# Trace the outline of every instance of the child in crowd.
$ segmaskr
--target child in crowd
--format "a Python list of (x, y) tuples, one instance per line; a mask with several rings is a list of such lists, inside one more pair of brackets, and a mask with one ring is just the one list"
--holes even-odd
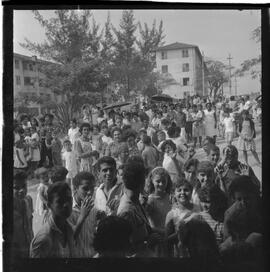
[(25, 172), (20, 170), (15, 170), (13, 176), (13, 230), (12, 245), (13, 253), (15, 258), (29, 258), (29, 251), (30, 243), (33, 238), (32, 219), (33, 221), (33, 202), (31, 196), (27, 195), (27, 176)]
[(200, 206), (200, 200), (198, 196), (198, 190), (203, 187), (207, 185), (207, 184), (210, 185), (214, 183), (214, 176), (215, 178), (214, 172), (214, 168), (211, 162), (207, 161), (203, 161), (198, 164), (197, 173), (197, 182), (195, 186), (194, 187), (192, 194), (192, 203), (196, 204), (196, 205)]
[(207, 185), (199, 189), (198, 194), (202, 211), (198, 214), (202, 217), (202, 219), (206, 221), (212, 229), (214, 231), (218, 245), (223, 242), (223, 228), (224, 214), (227, 208), (228, 201), (226, 196), (224, 192), (220, 190), (220, 188), (216, 185)]
[(216, 167), (220, 160), (220, 151), (219, 147), (215, 145), (211, 145), (209, 148), (209, 152), (208, 156), (209, 162), (210, 160), (213, 164), (213, 167)]
[(195, 156), (196, 152), (194, 147), (193, 145), (189, 145), (186, 151), (185, 157), (186, 161), (190, 160), (191, 159)]
[(98, 224), (98, 221), (103, 217), (105, 217), (105, 213), (100, 212), (94, 207), (93, 198), (95, 184), (95, 180), (94, 176), (90, 173), (86, 172), (80, 172), (75, 176), (74, 181), (74, 186), (73, 207), (71, 215), (68, 220), (73, 227), (74, 231), (75, 245), (75, 257), (80, 258), (89, 258), (94, 256), (95, 252), (93, 245), (94, 233)]
[(139, 152), (143, 153), (142, 152), (145, 146), (144, 145), (143, 141), (144, 137), (148, 136), (147, 135), (147, 131), (143, 128), (142, 127), (139, 131), (139, 142), (138, 140), (137, 145)]
[(77, 125), (77, 121), (74, 117), (71, 122), (71, 126), (68, 131), (68, 137), (73, 147), (74, 147), (75, 140), (79, 137), (80, 133), (79, 131), (79, 127)]
[(151, 144), (151, 140), (150, 136), (145, 136), (143, 139), (144, 149), (142, 152), (142, 157), (144, 161), (144, 165), (148, 173), (157, 166), (158, 160), (158, 155), (157, 151)]
[(27, 152), (27, 148), (24, 139), (24, 130), (22, 129), (18, 129), (18, 132), (20, 136), (20, 139), (16, 142), (15, 143), (15, 149), (14, 168), (16, 169), (27, 170), (28, 165), (26, 159)]
[(61, 154), (62, 148), (62, 144), (59, 138), (58, 139), (58, 135), (57, 131), (53, 131), (52, 134), (52, 144), (51, 148), (52, 152), (52, 157), (53, 165), (56, 166), (61, 166), (62, 164)]
[(37, 168), (39, 162), (41, 158), (40, 153), (39, 140), (39, 136), (37, 132), (37, 128), (34, 126), (30, 128), (31, 136), (30, 147), (31, 151), (31, 155), (32, 159), (31, 158), (31, 163), (30, 168), (31, 166), (31, 171), (35, 171)]
[(116, 162), (117, 163), (117, 167), (119, 167), (121, 165), (125, 164), (129, 156), (129, 151), (127, 143), (123, 142), (124, 143), (120, 143), (118, 150), (118, 158)]
[[(164, 168), (160, 167), (156, 167), (151, 171), (147, 180), (146, 188), (146, 192), (149, 194), (147, 202), (145, 207), (148, 219), (151, 227), (157, 229), (161, 234), (165, 235), (165, 223), (167, 214), (171, 209), (171, 205), (170, 196), (171, 192), (172, 184), (170, 177), (168, 173)], [(157, 256), (161, 257), (165, 257), (165, 246), (158, 246), (156, 250)]]
[(187, 160), (184, 165), (184, 169), (185, 179), (189, 182), (190, 182), (193, 187), (197, 184), (197, 179), (196, 172), (197, 174), (197, 169), (199, 162), (197, 159), (192, 159)]
[(124, 164), (120, 165), (119, 165), (117, 169), (117, 183), (123, 183), (123, 174)]
[(46, 158), (47, 156), (49, 160), (49, 166), (50, 168), (53, 167), (52, 150), (52, 132), (50, 130), (46, 130), (45, 132), (46, 134), (45, 140), (44, 159), (45, 162)]
[(227, 145), (231, 145), (234, 137), (234, 123), (235, 121), (232, 115), (231, 117), (230, 114), (229, 110), (225, 110), (223, 116), (224, 114), (224, 118), (223, 120), (225, 136), (225, 143), (226, 141)]
[(188, 181), (184, 180), (179, 181), (175, 184), (174, 195), (174, 201), (172, 208), (168, 213), (166, 217), (165, 227), (166, 235), (168, 243), (168, 255), (171, 257), (180, 257), (180, 253), (177, 246), (178, 242), (177, 232), (179, 223), (181, 221), (189, 220), (193, 213), (196, 213), (200, 211), (199, 207), (191, 202), (191, 196), (193, 187)]
[(38, 215), (43, 217), (43, 222), (47, 221), (46, 220), (44, 217), (48, 210), (47, 201), (47, 192), (49, 184), (49, 180), (48, 169), (41, 167), (35, 171), (35, 175), (36, 177), (39, 181), (39, 185), (37, 189), (36, 209), (36, 212)]
[(102, 135), (99, 130), (99, 126), (98, 125), (94, 125), (92, 129), (91, 138), (92, 150), (98, 150), (96, 151), (100, 152), (102, 148), (102, 139), (101, 141)]
[(78, 167), (77, 162), (76, 155), (74, 150), (72, 150), (72, 145), (70, 140), (66, 140), (63, 142), (64, 150), (64, 151), (62, 155), (63, 163), (64, 167), (68, 170), (67, 179), (68, 184), (70, 184), (72, 191), (73, 192), (74, 192), (73, 187), (73, 182), (72, 184), (73, 179), (77, 173), (78, 171)]
[(71, 190), (68, 184), (64, 182), (57, 182), (50, 185), (47, 192), (48, 200), (49, 216), (46, 222), (37, 233), (31, 243), (30, 250), (30, 258), (70, 258), (75, 257), (75, 247), (74, 232), (71, 225), (69, 224), (67, 219), (70, 217), (72, 210), (72, 197)]

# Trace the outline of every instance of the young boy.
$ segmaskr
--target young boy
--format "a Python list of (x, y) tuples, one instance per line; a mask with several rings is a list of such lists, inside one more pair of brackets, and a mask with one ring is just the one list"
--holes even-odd
[(225, 132), (225, 142), (229, 145), (231, 145), (233, 140), (234, 134), (234, 118), (231, 116), (230, 115), (229, 110), (225, 110), (223, 116), (224, 114), (224, 118), (223, 121)]
[(147, 170), (148, 173), (157, 166), (158, 162), (158, 156), (157, 151), (151, 144), (151, 140), (150, 136), (145, 136), (143, 140), (144, 148), (143, 152), (142, 153), (142, 157), (144, 161), (144, 165)]
[(14, 200), (13, 209), (13, 229), (12, 246), (13, 256), (16, 258), (29, 258), (29, 249), (31, 241), (33, 238), (32, 220), (33, 218), (33, 202), (31, 196), (27, 195), (27, 176), (25, 172), (20, 170), (15, 170), (13, 176), (13, 202)]
[(209, 152), (208, 157), (209, 161), (211, 161), (212, 162), (214, 167), (216, 167), (220, 159), (220, 151), (219, 147), (215, 145), (211, 145), (209, 148)]

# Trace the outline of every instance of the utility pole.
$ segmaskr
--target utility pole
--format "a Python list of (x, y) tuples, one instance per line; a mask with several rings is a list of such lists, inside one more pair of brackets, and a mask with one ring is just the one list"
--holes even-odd
[(237, 96), (237, 78), (235, 74), (235, 96)]
[(229, 69), (228, 67), (229, 71), (229, 87), (230, 97), (231, 95), (231, 86), (232, 88), (231, 83), (231, 68), (232, 70), (231, 65), (231, 60), (233, 59), (230, 54), (229, 52), (229, 57), (227, 58), (229, 61)]
[(204, 79), (204, 54), (202, 50), (202, 82), (203, 96), (205, 96), (205, 92)]

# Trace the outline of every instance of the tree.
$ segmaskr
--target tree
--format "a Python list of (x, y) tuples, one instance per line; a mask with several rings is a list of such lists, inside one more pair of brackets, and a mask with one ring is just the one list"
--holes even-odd
[(221, 90), (224, 83), (228, 82), (228, 77), (225, 72), (226, 66), (226, 65), (219, 61), (208, 60), (206, 63), (207, 68), (208, 70), (207, 79), (209, 86), (210, 92), (210, 96), (216, 97), (217, 93)]
[[(97, 25), (89, 10), (85, 10), (79, 13), (73, 10), (57, 10), (54, 17), (48, 20), (44, 19), (38, 11), (33, 11), (35, 17), (45, 30), (46, 37), (46, 41), (42, 43), (33, 43), (27, 39), (20, 45), (30, 51), (37, 53), (41, 57), (54, 62), (40, 64), (40, 71), (45, 74), (46, 78), (44, 83), (46, 87), (50, 88), (54, 93), (63, 95), (66, 99), (63, 103), (63, 107), (68, 108), (68, 114), (59, 112), (59, 118), (64, 126), (68, 127), (73, 113), (79, 110), (82, 104), (79, 102), (89, 100), (89, 97), (94, 98), (89, 94), (96, 94), (105, 88), (105, 77), (100, 56), (100, 44), (101, 36), (99, 33), (99, 25)], [(92, 23), (90, 26), (90, 19)]]
[[(259, 56), (251, 59), (246, 60), (241, 63), (240, 68), (235, 71), (235, 75), (238, 76), (242, 77), (248, 74), (250, 75), (252, 79), (259, 79), (261, 82), (261, 56), (259, 53)], [(254, 29), (251, 34), (251, 39), (255, 41), (256, 43), (260, 43), (261, 41), (261, 27), (258, 27)]]

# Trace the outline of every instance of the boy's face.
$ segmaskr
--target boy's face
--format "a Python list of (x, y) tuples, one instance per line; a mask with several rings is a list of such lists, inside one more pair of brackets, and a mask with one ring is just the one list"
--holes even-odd
[(71, 151), (72, 149), (72, 144), (70, 142), (66, 142), (64, 145), (65, 150), (67, 151)]
[(198, 172), (197, 174), (197, 178), (199, 181), (201, 185), (201, 187), (205, 186), (209, 181), (209, 177), (208, 177), (207, 173), (203, 172)]
[(76, 190), (77, 195), (80, 201), (84, 200), (87, 196), (92, 195), (93, 195), (94, 191), (94, 187), (92, 182), (88, 180), (82, 180), (80, 183), (80, 184)]
[(49, 181), (49, 177), (48, 172), (45, 172), (39, 175), (39, 181), (43, 183), (43, 182), (46, 183)]
[(210, 200), (206, 200), (208, 201), (200, 201), (200, 204), (203, 210), (203, 211), (208, 212), (209, 212), (210, 208)]
[(71, 126), (72, 128), (76, 128), (77, 124), (75, 122), (71, 122)]
[(119, 157), (120, 161), (125, 162), (128, 158), (129, 154), (129, 150), (127, 149), (123, 150), (121, 150), (123, 151), (119, 153)]
[(107, 183), (111, 183), (115, 180), (116, 176), (116, 168), (114, 166), (107, 163), (102, 163), (100, 166), (99, 175), (99, 179), (100, 177), (101, 182)]
[(220, 152), (216, 150), (211, 150), (208, 157), (210, 161), (211, 161), (216, 165), (218, 162), (220, 158)]
[(122, 120), (118, 118), (119, 119), (116, 119), (115, 123), (117, 127), (121, 127), (122, 125)]
[(67, 219), (71, 214), (72, 210), (72, 196), (71, 191), (72, 190), (68, 189), (62, 194), (55, 193), (53, 197), (52, 203), (50, 203), (50, 207), (49, 205), (51, 211), (54, 216), (63, 218)]
[(13, 190), (13, 194), (14, 198), (19, 199), (24, 199), (27, 193), (27, 189), (26, 180), (24, 181), (19, 181), (21, 182), (15, 181), (14, 180)]
[(161, 142), (165, 140), (166, 138), (165, 134), (163, 133), (159, 133), (158, 136), (158, 141)]
[(189, 203), (191, 199), (191, 195), (192, 193), (190, 189), (186, 186), (182, 186), (178, 188), (176, 188), (175, 193), (175, 197), (178, 202), (178, 203), (183, 204), (187, 204)]
[(234, 195), (234, 199), (237, 203), (238, 202), (246, 208), (251, 208), (253, 205), (254, 197), (250, 194), (246, 192), (235, 192)]
[(170, 146), (172, 145), (166, 144), (166, 145), (164, 150), (167, 155), (170, 155), (174, 152), (172, 147)]
[(187, 181), (190, 181), (196, 170), (194, 165), (191, 165), (184, 173), (185, 175), (185, 179), (186, 177)]
[(144, 132), (140, 132), (140, 138), (143, 142), (143, 139), (148, 135)]
[(117, 178), (118, 182), (121, 182), (122, 184), (123, 180), (123, 169), (118, 169), (117, 174)]
[(158, 175), (154, 175), (152, 179), (152, 181), (154, 188), (156, 192), (164, 192), (166, 190), (167, 184), (167, 180), (164, 176)]

